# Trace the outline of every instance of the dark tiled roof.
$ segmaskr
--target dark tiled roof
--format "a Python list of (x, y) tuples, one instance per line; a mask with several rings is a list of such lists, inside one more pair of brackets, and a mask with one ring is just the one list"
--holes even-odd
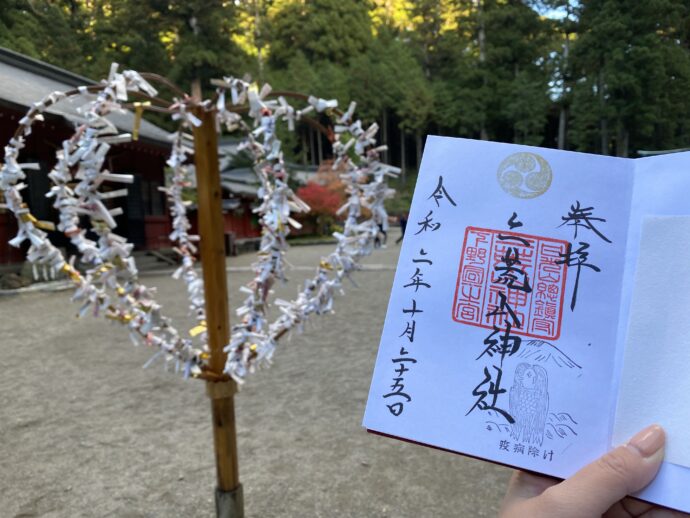
[[(94, 81), (46, 63), (0, 47), (0, 102), (27, 108), (45, 96), (55, 91), (68, 91), (78, 86), (96, 84)], [(58, 115), (70, 121), (77, 122), (84, 119), (76, 109), (84, 104), (84, 97), (63, 100), (47, 109), (48, 113)], [(140, 138), (162, 145), (169, 146), (168, 132), (144, 120), (140, 128)], [(119, 113), (113, 113), (107, 117), (119, 129), (124, 132), (131, 132), (135, 116), (129, 110)]]

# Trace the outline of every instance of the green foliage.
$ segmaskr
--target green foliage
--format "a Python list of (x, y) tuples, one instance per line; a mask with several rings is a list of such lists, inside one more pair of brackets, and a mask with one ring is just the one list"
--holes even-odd
[(236, 27), (235, 4), (224, 0), (176, 0), (168, 2), (166, 15), (167, 29), (173, 36), (172, 43), (169, 47), (173, 67), (171, 73), (174, 79), (183, 84), (187, 84), (196, 79), (201, 79), (203, 84), (207, 84), (209, 79), (227, 74), (229, 70), (241, 70), (247, 66), (249, 61), (232, 38)]
[(132, 2), (124, 0), (113, 0), (109, 2), (96, 2), (91, 10), (79, 3), (82, 7), (73, 13), (79, 19), (76, 29), (81, 36), (84, 45), (87, 49), (85, 73), (94, 78), (101, 78), (112, 62), (120, 63), (124, 67), (164, 74), (169, 74), (168, 57), (164, 43), (160, 40), (159, 33), (165, 31), (165, 20), (157, 8), (166, 5), (162, 2)]
[[(251, 74), (272, 83), (276, 90), (288, 90), (339, 99), (342, 109), (352, 100), (357, 100), (359, 117), (378, 122), (389, 141), (392, 162), (399, 163), (401, 139), (408, 135), (408, 161), (412, 135), (437, 133), (549, 146), (556, 144), (560, 116), (565, 146), (584, 151), (629, 155), (640, 149), (682, 148), (690, 143), (690, 50), (690, 4), (682, 0), (151, 0), (0, 0), (0, 45), (93, 78), (104, 77), (112, 60), (134, 69), (165, 74), (189, 91), (191, 81), (229, 75)], [(285, 136), (285, 151), (290, 158), (302, 156), (300, 136)], [(547, 18), (543, 13), (559, 11), (559, 17)]]
[(417, 178), (417, 172), (409, 173), (404, 183), (400, 178), (391, 180), (389, 184), (391, 188), (395, 189), (396, 193), (394, 197), (390, 198), (385, 201), (385, 205), (386, 209), (391, 216), (398, 216), (407, 213), (410, 208), (413, 196)]
[(392, 34), (390, 30), (383, 29), (368, 52), (354, 59), (351, 64), (351, 79), (352, 97), (360, 102), (359, 113), (370, 118), (376, 118), (385, 108), (399, 117), (401, 127), (408, 129), (421, 129), (425, 127), (433, 104), (430, 87), (424, 76), (421, 66), (415, 58), (409, 46)]
[(270, 21), (269, 30), (271, 44), (270, 65), (280, 68), (288, 64), (296, 52), (302, 52), (310, 62), (333, 62), (341, 65), (349, 62), (353, 57), (367, 49), (372, 39), (369, 13), (370, 3), (365, 0), (310, 0), (309, 2), (295, 1), (287, 3), (283, 8), (275, 11)]
[(0, 0), (0, 45), (35, 58), (53, 62), (83, 72), (84, 60), (81, 51), (83, 41), (78, 32), (81, 17), (78, 12), (72, 13), (69, 9), (57, 2), (29, 2), (25, 0)]
[(679, 0), (652, 0), (641, 2), (626, 0), (588, 0), (581, 3), (579, 37), (574, 48), (574, 65), (580, 79), (574, 90), (573, 109), (575, 113), (573, 135), (576, 146), (584, 150), (595, 148), (598, 152), (628, 155), (630, 145), (653, 148), (687, 146), (687, 120), (689, 107), (685, 93), (690, 85), (690, 55), (686, 47), (688, 39), (687, 26), (688, 13), (686, 3)]

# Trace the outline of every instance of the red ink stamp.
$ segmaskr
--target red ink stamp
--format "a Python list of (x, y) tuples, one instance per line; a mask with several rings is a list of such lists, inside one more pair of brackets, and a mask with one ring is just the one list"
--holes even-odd
[[(558, 262), (567, 251), (568, 241), (505, 231), (468, 227), (465, 233), (457, 280), (452, 316), (454, 321), (493, 330), (497, 328), (504, 331), (506, 318), (497, 309), (501, 302), (501, 293), (519, 321), (520, 327), (512, 325), (511, 333), (544, 340), (555, 340), (560, 336), (567, 267)], [(512, 265), (519, 270), (523, 279), (513, 285), (520, 286), (520, 282), (529, 284), (531, 290), (512, 288), (501, 273), (506, 270), (506, 256), (520, 261)]]

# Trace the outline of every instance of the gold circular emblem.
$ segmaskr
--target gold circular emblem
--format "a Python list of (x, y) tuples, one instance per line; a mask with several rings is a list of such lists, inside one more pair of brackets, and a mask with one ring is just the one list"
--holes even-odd
[(552, 171), (547, 161), (539, 155), (528, 152), (519, 152), (509, 156), (502, 161), (498, 169), (497, 178), (502, 189), (514, 197), (526, 199), (533, 198), (541, 195), (547, 191), (551, 184), (552, 178)]

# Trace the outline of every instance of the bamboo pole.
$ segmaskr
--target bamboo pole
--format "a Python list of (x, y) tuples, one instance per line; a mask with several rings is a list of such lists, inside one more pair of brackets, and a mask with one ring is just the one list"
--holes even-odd
[[(203, 124), (194, 130), (196, 175), (197, 181), (199, 230), (206, 310), (207, 329), (210, 352), (209, 368), (212, 373), (221, 376), (226, 359), (223, 347), (228, 343), (230, 331), (225, 255), (224, 228), (222, 210), (222, 192), (218, 161), (218, 147), (214, 116), (214, 112), (199, 107), (195, 113)], [(217, 518), (244, 518), (242, 491), (239, 476), (234, 408), (235, 381), (206, 381), (207, 392), (211, 400), (213, 432), (217, 474), (216, 509)]]

